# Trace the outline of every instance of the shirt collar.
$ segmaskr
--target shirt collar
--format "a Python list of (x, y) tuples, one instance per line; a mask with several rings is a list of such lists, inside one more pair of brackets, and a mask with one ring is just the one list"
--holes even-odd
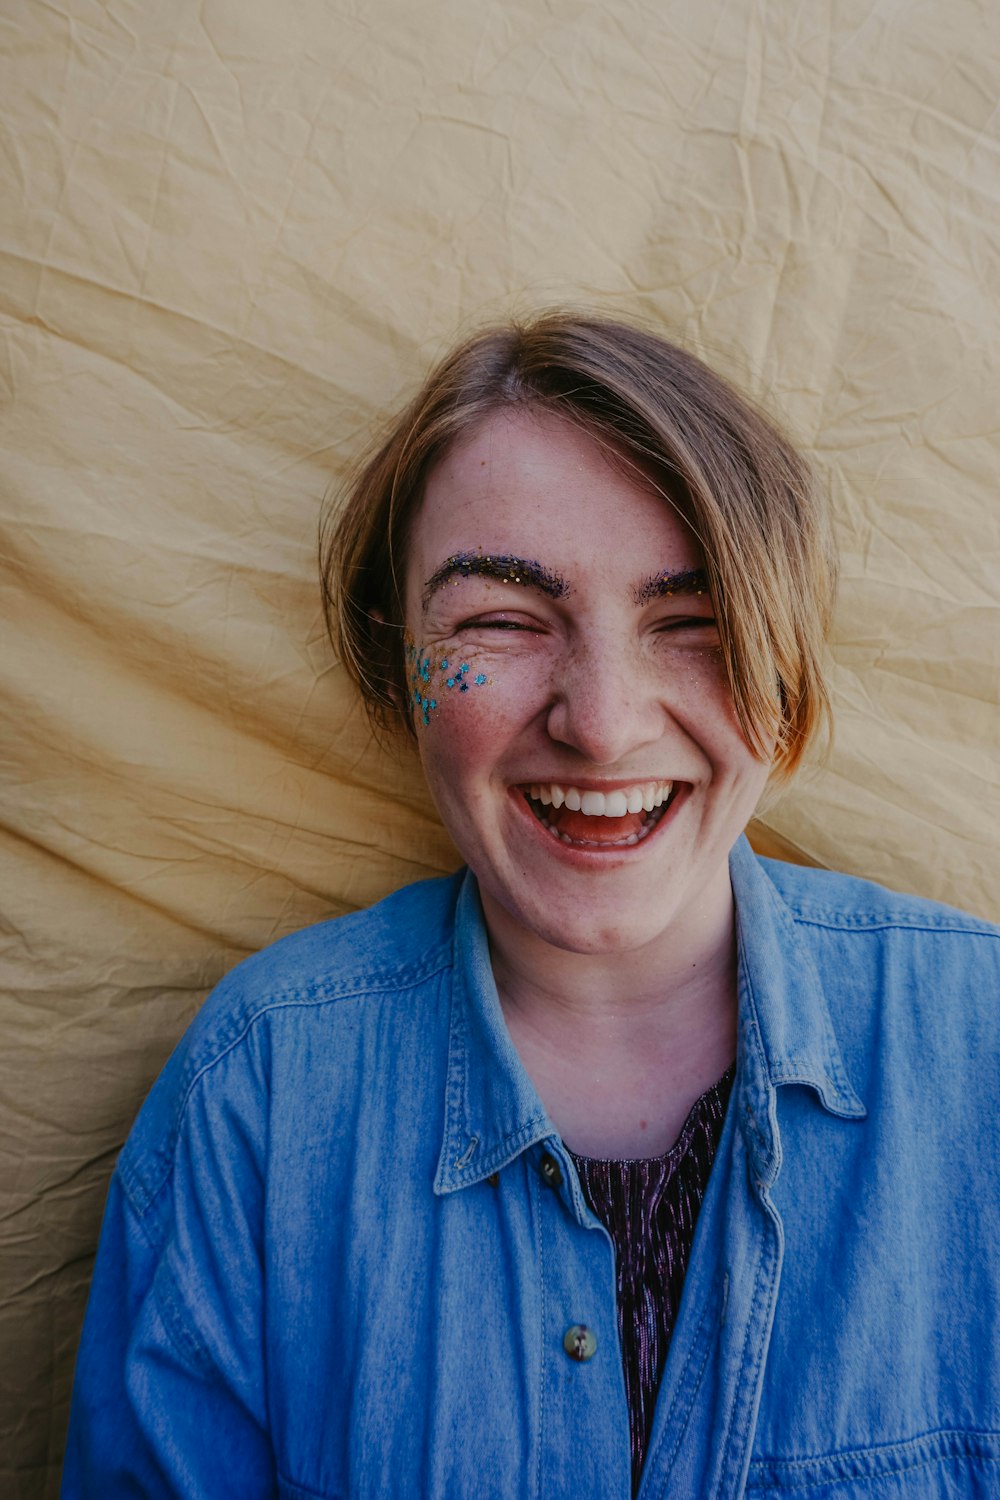
[(435, 1181), (435, 1191), (443, 1194), (479, 1181), (500, 1169), (529, 1146), (556, 1133), (514, 1047), (504, 1020), (490, 962), (489, 945), (475, 877), (466, 869), (459, 891), (455, 920), (453, 985), (446, 1090), (444, 1138)]
[(775, 1088), (796, 1083), (812, 1088), (826, 1111), (849, 1120), (864, 1119), (867, 1113), (847, 1074), (811, 946), (744, 836), (740, 838), (730, 855), (730, 872), (737, 913), (739, 1016), (738, 1096), (746, 1135), (758, 1176), (767, 1182), (775, 1177), (781, 1162), (775, 1108)]
[[(866, 1112), (847, 1076), (815, 962), (789, 910), (743, 836), (730, 856), (730, 873), (736, 902), (739, 962), (739, 1043), (738, 1089), (744, 1122), (750, 1132), (757, 1169), (763, 1178), (775, 1175), (780, 1159), (775, 1126), (774, 1089), (783, 1084), (803, 1084), (813, 1088), (825, 1109), (846, 1119), (863, 1118)], [(490, 962), (489, 945), (475, 877), (466, 870), (460, 886), (455, 919), (453, 983), (446, 1090), (444, 1136), (434, 1187), (437, 1193), (446, 1193), (490, 1177), (526, 1148), (557, 1133), (513, 1045), (504, 1020)]]

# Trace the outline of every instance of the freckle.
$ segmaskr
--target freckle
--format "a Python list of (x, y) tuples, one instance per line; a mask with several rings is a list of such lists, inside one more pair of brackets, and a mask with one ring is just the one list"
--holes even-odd
[(647, 1122), (644, 1118), (639, 1120), (640, 1129), (645, 1130), (647, 1127)]

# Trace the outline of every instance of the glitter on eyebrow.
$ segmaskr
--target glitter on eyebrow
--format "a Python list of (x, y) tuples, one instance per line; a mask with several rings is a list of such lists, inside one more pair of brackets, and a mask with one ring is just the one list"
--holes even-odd
[(423, 600), (425, 607), (434, 592), (449, 580), (457, 583), (459, 579), (476, 576), (488, 578), (505, 584), (512, 583), (534, 588), (548, 597), (555, 599), (565, 598), (570, 591), (567, 581), (538, 562), (506, 554), (491, 555), (481, 551), (473, 553), (459, 553), (448, 558), (434, 573), (425, 585)]
[(671, 573), (667, 571), (651, 576), (634, 591), (635, 602), (640, 605), (647, 604), (658, 598), (665, 597), (691, 595), (703, 595), (710, 592), (707, 573), (702, 569)]

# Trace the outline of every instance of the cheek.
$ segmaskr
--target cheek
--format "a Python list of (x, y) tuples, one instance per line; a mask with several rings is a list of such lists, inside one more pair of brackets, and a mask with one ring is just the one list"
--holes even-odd
[(444, 649), (417, 644), (408, 634), (404, 640), (404, 656), (407, 686), (407, 706), (417, 730), (429, 727), (433, 719), (444, 712), (449, 716), (456, 705), (479, 696), (492, 682), (491, 674), (481, 669), (474, 656), (467, 658)]
[(720, 648), (707, 649), (666, 652), (660, 668), (668, 685), (668, 700), (678, 713), (695, 718), (725, 738), (743, 738), (729, 684), (722, 652)]
[(662, 643), (657, 654), (649, 659), (651, 667), (665, 685), (672, 685), (679, 691), (690, 689), (703, 693), (729, 692), (722, 649), (715, 646), (691, 647)]
[(740, 780), (760, 781), (762, 787), (769, 774), (775, 748), (774, 737), (767, 738), (761, 750), (753, 747), (744, 733), (731, 692), (721, 649), (711, 649), (696, 654), (689, 663), (687, 672), (678, 676), (677, 711), (692, 728), (692, 732), (719, 767)]

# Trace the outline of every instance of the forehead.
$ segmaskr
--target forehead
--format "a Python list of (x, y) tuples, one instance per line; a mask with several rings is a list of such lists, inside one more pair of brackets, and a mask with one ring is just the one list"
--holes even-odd
[(518, 410), (494, 414), (448, 451), (430, 473), (410, 537), (407, 587), (420, 587), (448, 555), (479, 550), (531, 558), (563, 574), (619, 572), (618, 564), (635, 572), (700, 566), (703, 560), (692, 531), (647, 476), (628, 470), (624, 462), (582, 429), (548, 412)]

